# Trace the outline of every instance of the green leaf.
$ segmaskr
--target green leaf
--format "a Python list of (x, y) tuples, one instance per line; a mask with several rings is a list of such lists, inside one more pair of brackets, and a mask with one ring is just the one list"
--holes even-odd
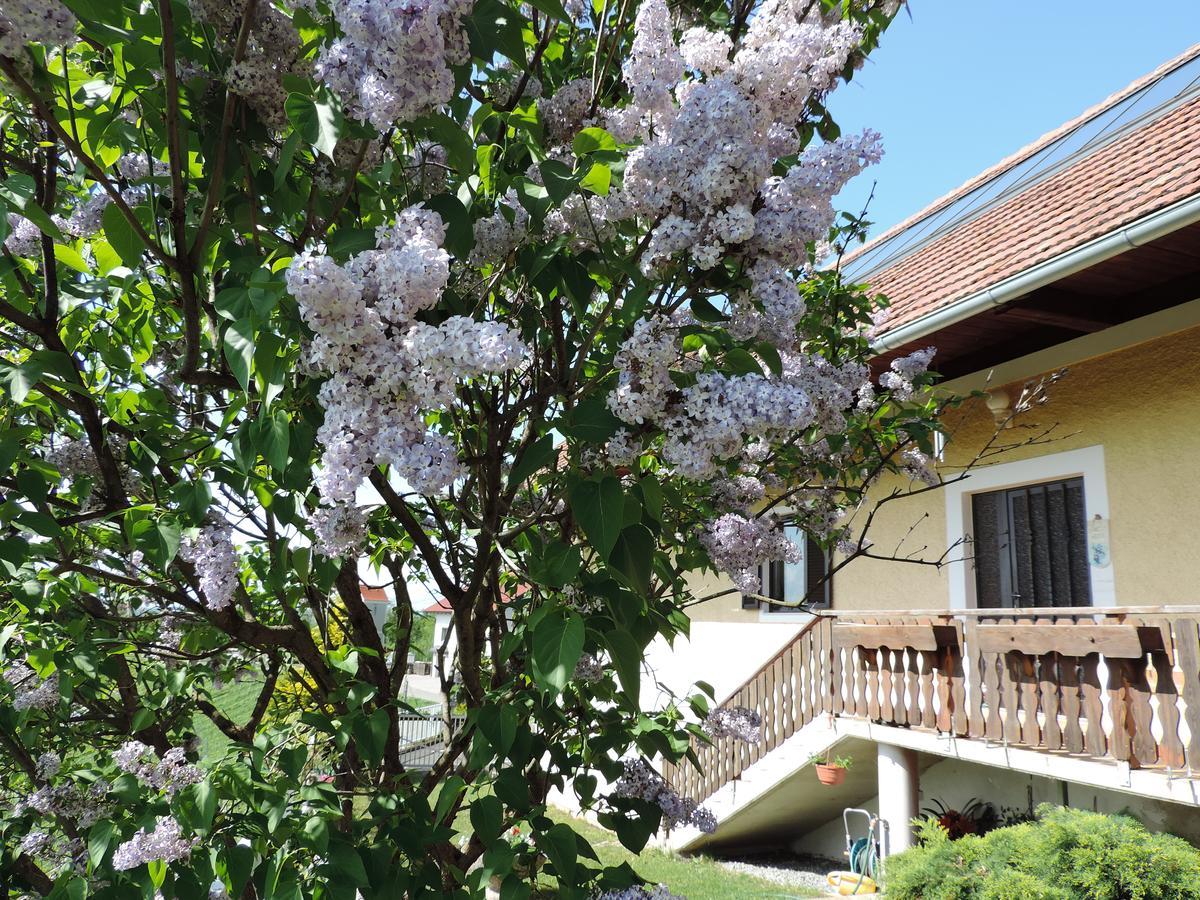
[(560, 588), (571, 582), (581, 569), (581, 552), (577, 546), (566, 544), (560, 541), (552, 541), (543, 548), (541, 553), (532, 554), (528, 560), (530, 576), (535, 583), (549, 588)]
[(557, 426), (559, 431), (572, 439), (594, 443), (604, 443), (625, 424), (612, 413), (603, 397), (593, 396), (578, 404), (571, 414), (568, 422)]
[(290, 422), (286, 413), (281, 410), (275, 410), (265, 422), (265, 426), (262, 430), (262, 435), (264, 446), (264, 457), (276, 471), (282, 473), (286, 469), (289, 453), (290, 431)]
[(611, 171), (608, 165), (598, 162), (593, 164), (586, 174), (579, 182), (581, 187), (601, 196), (609, 194), (611, 182)]
[(329, 849), (329, 861), (335, 871), (347, 877), (356, 886), (366, 885), (368, 881), (366, 870), (356, 849), (351, 845), (339, 842), (331, 842)]
[(579, 177), (572, 171), (570, 167), (560, 161), (550, 159), (540, 164), (539, 169), (547, 192), (552, 201), (559, 204), (575, 191), (579, 183)]
[(548, 468), (555, 456), (555, 452), (552, 435), (545, 435), (529, 445), (510, 471), (508, 479), (508, 485), (510, 489), (519, 486), (528, 478), (544, 468)]
[(298, 93), (290, 93), (285, 102), (285, 111), (294, 128), (308, 144), (331, 159), (342, 129), (342, 118), (340, 112), (329, 98), (322, 97), (318, 99)]
[(633, 709), (640, 709), (640, 680), (642, 660), (641, 648), (629, 632), (622, 629), (614, 629), (605, 633), (604, 640), (607, 645), (628, 704)]
[(549, 15), (557, 18), (565, 22), (571, 22), (571, 18), (567, 13), (559, 0), (530, 0), (530, 5), (543, 12)]
[(248, 390), (253, 356), (255, 347), (253, 323), (248, 319), (242, 319), (232, 324), (226, 329), (223, 342), (223, 351), (232, 373), (244, 390)]
[(476, 163), (476, 151), (470, 135), (457, 122), (445, 115), (435, 114), (421, 117), (413, 123), (413, 128), (428, 131), (435, 142), (445, 149), (447, 163), (462, 176), (467, 177), (474, 174)]
[(570, 885), (575, 884), (578, 851), (577, 837), (572, 829), (564, 823), (557, 823), (536, 837), (537, 845), (555, 867), (555, 873), (560, 882)]
[(113, 820), (101, 819), (90, 829), (88, 836), (88, 851), (89, 859), (93, 868), (99, 868), (108, 850), (115, 827)]
[(210, 830), (214, 819), (217, 805), (217, 794), (210, 781), (206, 780), (198, 783), (195, 787), (195, 794), (197, 817), (197, 830), (206, 831)]
[(465, 782), (459, 775), (452, 775), (442, 782), (434, 808), (434, 822), (441, 822), (449, 812), (452, 806), (467, 786)]
[(518, 728), (518, 717), (515, 708), (510, 705), (490, 705), (482, 708), (479, 713), (479, 729), (492, 746), (499, 758), (505, 757), (513, 746)]
[(61, 263), (79, 272), (86, 274), (91, 271), (91, 267), (81, 255), (77, 251), (70, 247), (63, 244), (54, 244), (54, 257)]
[(647, 473), (639, 479), (638, 484), (641, 491), (644, 510), (655, 520), (661, 522), (663, 518), (663, 492), (657, 478), (652, 473)]
[(499, 799), (492, 795), (484, 795), (477, 798), (471, 803), (469, 817), (476, 836), (482, 840), (485, 846), (494, 842), (499, 838), (503, 825), (503, 806)]
[(618, 479), (610, 474), (599, 479), (575, 480), (568, 485), (568, 502), (575, 517), (591, 544), (603, 559), (608, 559), (616, 543), (623, 525), (624, 509), (624, 492)]
[(386, 746), (389, 723), (386, 711), (379, 708), (367, 716), (355, 718), (352, 729), (359, 755), (371, 766), (378, 765), (383, 755)]
[(617, 150), (617, 143), (614, 137), (604, 129), (597, 127), (589, 127), (581, 130), (572, 141), (572, 147), (576, 156), (581, 156), (598, 150), (607, 151)]
[(719, 323), (728, 321), (729, 317), (716, 308), (711, 301), (703, 297), (698, 297), (692, 300), (691, 307), (693, 313), (700, 322)]
[(743, 349), (734, 347), (725, 354), (723, 369), (730, 374), (736, 375), (747, 374), (763, 374), (760, 364), (750, 353)]
[(532, 659), (534, 679), (539, 686), (555, 694), (560, 693), (572, 676), (583, 649), (585, 632), (582, 620), (576, 613), (556, 610), (541, 620), (534, 629)]
[(619, 574), (626, 584), (643, 596), (648, 593), (651, 578), (655, 539), (649, 530), (643, 524), (633, 524), (623, 529), (616, 542), (609, 560), (610, 564)]
[(440, 215), (446, 226), (445, 248), (457, 257), (466, 258), (474, 247), (474, 234), (470, 215), (459, 200), (451, 194), (442, 193), (428, 199), (423, 203), (426, 207), (435, 211)]
[(115, 204), (109, 204), (102, 213), (102, 222), (105, 238), (127, 268), (134, 269), (140, 264), (141, 257), (146, 248), (145, 243)]

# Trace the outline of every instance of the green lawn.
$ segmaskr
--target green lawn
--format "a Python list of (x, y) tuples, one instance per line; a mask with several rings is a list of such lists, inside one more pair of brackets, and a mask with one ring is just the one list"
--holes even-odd
[(639, 854), (633, 854), (621, 845), (614, 834), (594, 824), (558, 811), (551, 811), (551, 818), (567, 822), (589, 842), (605, 865), (616, 865), (627, 862), (644, 878), (652, 884), (664, 884), (671, 892), (691, 900), (738, 900), (742, 898), (789, 898), (821, 896), (820, 892), (805, 892), (753, 877), (724, 870), (715, 862), (704, 856), (685, 857), (649, 847)]

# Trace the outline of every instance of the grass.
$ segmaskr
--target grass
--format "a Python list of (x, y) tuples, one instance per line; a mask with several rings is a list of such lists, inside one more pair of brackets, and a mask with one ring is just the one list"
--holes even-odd
[(821, 896), (820, 892), (785, 886), (722, 868), (714, 860), (703, 856), (685, 857), (649, 846), (639, 854), (633, 854), (621, 845), (613, 833), (592, 823), (553, 809), (550, 817), (569, 824), (590, 843), (605, 866), (616, 866), (626, 862), (651, 884), (664, 884), (672, 893), (694, 900), (736, 900), (740, 898), (800, 898)]

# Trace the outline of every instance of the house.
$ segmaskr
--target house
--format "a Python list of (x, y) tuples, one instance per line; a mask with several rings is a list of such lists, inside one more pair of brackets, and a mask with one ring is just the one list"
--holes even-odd
[[(856, 558), (814, 594), (812, 575), (826, 566), (820, 550), (797, 534), (806, 562), (763, 572), (763, 594), (794, 602), (808, 595), (808, 612), (763, 608), (753, 599), (727, 595), (694, 607), (691, 647), (651, 655), (660, 679), (679, 690), (698, 678), (712, 682), (728, 706), (749, 706), (762, 716), (762, 740), (754, 746), (727, 739), (696, 747), (703, 771), (684, 764), (667, 772), (676, 789), (717, 814), (716, 832), (676, 831), (668, 839), (677, 849), (779, 847), (836, 855), (842, 849), (842, 808), (874, 808), (888, 824), (892, 852), (911, 844), (910, 818), (935, 800), (958, 808), (974, 797), (1022, 812), (1044, 800), (1105, 811), (1129, 810), (1154, 828), (1200, 838), (1200, 482), (1200, 52), (1199, 45), (963, 185), (844, 260), (844, 273), (891, 298), (891, 314), (875, 340), (878, 372), (899, 356), (932, 345), (945, 391), (985, 393), (946, 417), (948, 438), (936, 466), (945, 486), (882, 507), (869, 538), (910, 563)], [(855, 760), (844, 784), (820, 788), (808, 759), (825, 752)], [(1009, 422), (1026, 383), (1068, 369), (1048, 390), (1048, 402)], [(697, 598), (729, 586), (717, 578), (696, 576), (690, 587)], [(1013, 449), (970, 465), (996, 435)], [(874, 487), (877, 497), (905, 484), (898, 478)]]

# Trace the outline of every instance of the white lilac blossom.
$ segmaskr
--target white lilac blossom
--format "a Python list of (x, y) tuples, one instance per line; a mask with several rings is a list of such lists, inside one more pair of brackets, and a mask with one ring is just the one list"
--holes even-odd
[(14, 691), (12, 705), (15, 711), (53, 708), (59, 701), (59, 689), (57, 673), (43, 679), (31, 668), (23, 662), (16, 662), (4, 670), (3, 677), (12, 687)]
[(96, 822), (111, 815), (112, 805), (104, 800), (110, 786), (105, 780), (97, 780), (85, 790), (76, 784), (68, 781), (53, 787), (44, 785), (15, 805), (13, 814), (20, 815), (27, 810), (33, 810), (41, 815), (72, 820), (79, 829), (87, 829)]
[(32, 258), (40, 255), (41, 245), (41, 231), (33, 222), (15, 213), (8, 213), (9, 232), (3, 243), (3, 248), (17, 258)]
[(583, 125), (591, 103), (592, 84), (590, 78), (577, 78), (563, 83), (551, 96), (540, 99), (538, 103), (539, 114), (547, 137), (553, 142), (569, 142), (572, 137)]
[(910, 479), (922, 482), (927, 485), (932, 486), (940, 484), (940, 479), (936, 471), (934, 461), (927, 455), (916, 448), (908, 448), (901, 453), (901, 469)]
[(38, 43), (50, 46), (61, 46), (73, 43), (77, 21), (73, 13), (56, 0), (6, 0), (0, 7), (0, 57), (22, 57), (25, 44)]
[(717, 569), (729, 575), (739, 590), (751, 593), (760, 591), (758, 573), (760, 565), (778, 559), (793, 563), (799, 561), (800, 550), (777, 525), (774, 520), (767, 517), (750, 518), (734, 513), (728, 513), (709, 523), (700, 539)]
[(467, 38), (461, 20), (471, 9), (470, 0), (334, 0), (330, 4), (336, 21), (345, 36), (323, 48), (317, 62), (317, 73), (342, 100), (347, 114), (383, 129), (413, 119), (451, 100), (455, 82), (449, 66), (465, 63), (469, 57)]
[(198, 842), (198, 838), (183, 838), (179, 823), (172, 818), (164, 816), (158, 818), (154, 830), (147, 832), (144, 828), (135, 833), (129, 840), (119, 845), (112, 859), (112, 865), (115, 871), (126, 871), (152, 861), (176, 862), (187, 858)]
[(468, 261), (475, 266), (503, 261), (520, 245), (528, 230), (529, 216), (518, 200), (514, 189), (510, 189), (490, 217), (479, 218), (474, 227), (474, 245)]
[(179, 551), (182, 558), (191, 563), (195, 568), (205, 602), (210, 609), (219, 610), (226, 608), (232, 603), (236, 589), (240, 585), (238, 557), (232, 539), (232, 529), (227, 525), (209, 525), (200, 529), (197, 535), (182, 542)]
[(904, 401), (911, 398), (914, 391), (913, 380), (926, 371), (936, 352), (936, 348), (928, 347), (892, 361), (888, 371), (881, 374), (879, 380), (880, 386), (892, 392), (897, 399)]
[(40, 830), (33, 830), (26, 835), (18, 846), (18, 852), (34, 857), (42, 856), (50, 849), (52, 842), (51, 836), (47, 832)]
[(113, 753), (114, 764), (123, 771), (133, 775), (152, 788), (163, 791), (172, 796), (181, 789), (200, 781), (203, 776), (197, 767), (186, 762), (183, 748), (171, 748), (160, 759), (153, 749), (140, 741), (129, 741)]
[(47, 781), (55, 776), (61, 770), (61, 757), (52, 751), (47, 751), (39, 756), (36, 762), (36, 767), (37, 777), (42, 781)]
[(583, 653), (580, 658), (573, 673), (573, 679), (586, 683), (595, 682), (602, 678), (604, 674), (604, 668), (601, 662), (592, 654)]
[(357, 254), (343, 266), (321, 253), (301, 253), (287, 272), (288, 289), (297, 300), (303, 320), (316, 333), (308, 352), (311, 366), (332, 376), (318, 392), (326, 415), (317, 437), (325, 449), (316, 483), (325, 504), (349, 503), (373, 465), (389, 464), (419, 492), (432, 494), (450, 484), (462, 471), (453, 445), (445, 435), (425, 430), (423, 411), (450, 404), (460, 380), (511, 370), (528, 354), (516, 331), (503, 323), (453, 316), (436, 326), (414, 320), (417, 314), (436, 305), (449, 279), (449, 255), (441, 248), (446, 226), (436, 212), (413, 206), (403, 211), (394, 224), (376, 229), (377, 248)]
[(640, 441), (627, 429), (621, 428), (610, 438), (605, 447), (605, 455), (611, 464), (631, 466), (637, 459), (641, 451)]
[(698, 807), (693, 800), (681, 798), (644, 759), (624, 761), (624, 771), (614, 786), (614, 796), (639, 799), (657, 804), (671, 827), (687, 824), (693, 825), (706, 833), (715, 831), (716, 821), (708, 810)]
[(330, 558), (341, 557), (356, 551), (365, 543), (367, 536), (367, 521), (365, 511), (352, 502), (318, 506), (309, 517), (309, 524), (314, 533), (314, 545), (319, 553)]
[(730, 737), (751, 744), (759, 743), (761, 739), (761, 717), (756, 711), (743, 707), (726, 708), (722, 707), (710, 711), (703, 724), (704, 731), (712, 738)]
[(661, 884), (650, 888), (639, 886), (632, 886), (627, 888), (607, 890), (596, 895), (596, 900), (686, 900), (682, 896), (671, 893), (666, 886)]
[(687, 66), (706, 75), (718, 74), (728, 68), (730, 61), (729, 56), (733, 48), (732, 42), (729, 36), (723, 32), (714, 32), (701, 27), (693, 27), (685, 31), (681, 36), (679, 48), (683, 59)]

